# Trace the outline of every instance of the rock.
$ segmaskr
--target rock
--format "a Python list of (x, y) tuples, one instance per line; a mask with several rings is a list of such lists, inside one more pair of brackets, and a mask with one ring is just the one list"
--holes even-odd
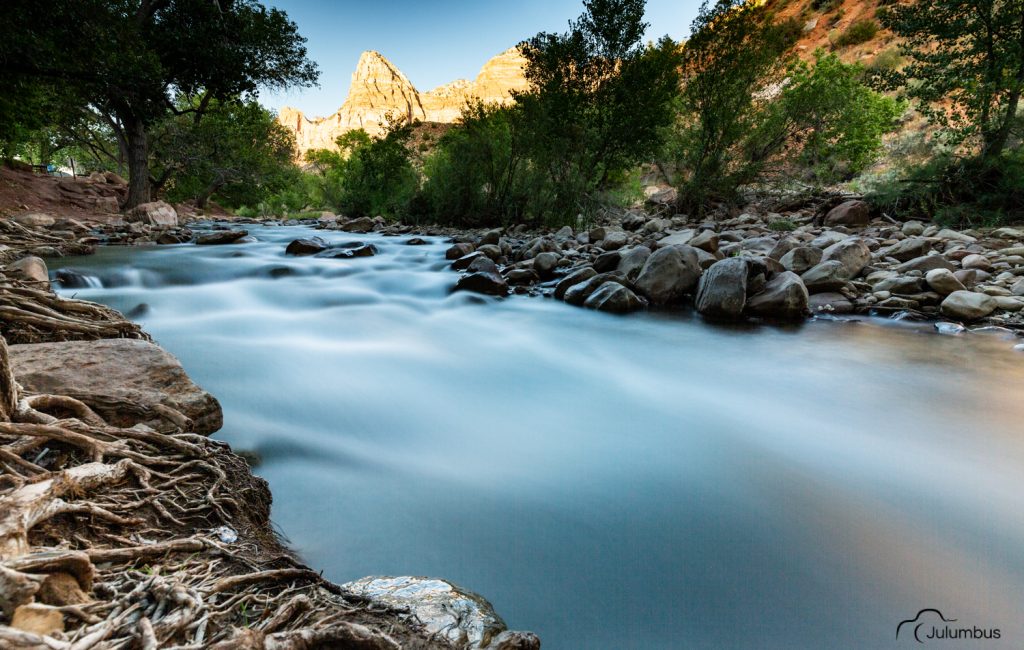
[(14, 216), (13, 220), (20, 225), (32, 228), (47, 228), (54, 225), (56, 221), (54, 217), (44, 213), (31, 212)]
[(746, 261), (740, 258), (730, 258), (720, 261), (710, 267), (700, 278), (695, 304), (698, 312), (707, 317), (715, 319), (737, 319), (742, 315), (746, 302), (747, 282), (749, 269)]
[(903, 263), (893, 268), (896, 272), (904, 274), (913, 271), (921, 271), (923, 274), (935, 269), (942, 268), (953, 271), (956, 267), (941, 255), (933, 254), (919, 257)]
[[(11, 622), (9, 627), (25, 632), (41, 636), (51, 636), (65, 631), (63, 617), (60, 611), (38, 603), (30, 603), (18, 606), (14, 611)], [(53, 647), (48, 644), (44, 645), (39, 644), (33, 647)]]
[(561, 246), (555, 241), (546, 237), (537, 237), (529, 242), (523, 247), (519, 251), (516, 256), (516, 260), (525, 260), (532, 259), (544, 252), (548, 252), (561, 253)]
[(572, 287), (594, 277), (598, 274), (593, 267), (587, 266), (574, 271), (561, 280), (556, 286), (554, 293), (554, 297), (560, 300), (564, 299), (566, 292)]
[(468, 254), (453, 261), (450, 267), (454, 270), (466, 270), (475, 260), (487, 257), (481, 252), (477, 251)]
[(370, 601), (380, 608), (407, 611), (423, 626), (425, 633), (448, 647), (470, 650), (496, 649), (504, 642), (506, 648), (521, 648), (525, 650), (539, 650), (540, 645), (508, 645), (510, 637), (500, 638), (508, 627), (484, 598), (444, 580), (405, 576), (401, 577), (368, 577), (341, 585), (342, 591)]
[(540, 278), (546, 279), (551, 278), (561, 258), (557, 253), (551, 252), (544, 252), (537, 255), (533, 260), (533, 269)]
[(162, 201), (156, 201), (142, 204), (127, 212), (127, 222), (138, 222), (160, 227), (176, 227), (178, 224), (178, 217), (177, 213), (173, 207), (167, 203)]
[(647, 221), (642, 230), (643, 233), (653, 235), (664, 231), (670, 227), (671, 223), (669, 220), (660, 218), (653, 218)]
[(824, 226), (831, 227), (839, 225), (852, 226), (864, 226), (870, 224), (870, 207), (866, 202), (859, 200), (851, 200), (843, 203), (837, 206), (828, 212), (824, 220)]
[(15, 273), (23, 280), (44, 285), (43, 288), (49, 289), (49, 273), (45, 261), (38, 257), (34, 256), (25, 256), (7, 265), (7, 271)]
[(880, 255), (884, 257), (891, 257), (901, 262), (906, 262), (918, 257), (926, 255), (931, 251), (932, 245), (929, 239), (921, 237), (909, 237), (892, 246), (886, 248), (880, 251)]
[(521, 268), (519, 269), (512, 269), (505, 274), (505, 278), (508, 283), (514, 285), (529, 285), (538, 282), (540, 278), (536, 272), (530, 268)]
[(948, 336), (959, 336), (963, 334), (967, 331), (965, 327), (959, 323), (945, 322), (934, 323), (934, 328), (938, 334)]
[(628, 242), (628, 237), (626, 233), (622, 231), (611, 231), (606, 234), (605, 238), (598, 243), (598, 247), (607, 251), (612, 251), (623, 247)]
[(971, 269), (965, 270), (961, 269), (954, 272), (955, 277), (969, 290), (981, 283), (988, 281), (991, 277), (989, 273), (976, 269)]
[(977, 242), (977, 238), (949, 229), (941, 229), (935, 236), (939, 238), (967, 243), (973, 243)]
[(674, 205), (677, 201), (678, 193), (675, 188), (665, 188), (651, 193), (647, 198), (647, 202), (654, 205)]
[(625, 216), (621, 221), (621, 225), (624, 230), (631, 231), (636, 231), (643, 227), (646, 222), (645, 216), (641, 214), (632, 213)]
[(460, 278), (453, 290), (456, 291), (467, 291), (484, 294), (500, 296), (506, 296), (509, 291), (508, 284), (505, 279), (495, 272), (474, 272)]
[(630, 281), (635, 280), (641, 271), (651, 254), (650, 249), (645, 246), (638, 246), (625, 251), (621, 254), (619, 263), (616, 268), (626, 279)]
[(406, 241), (406, 245), (413, 246), (420, 246), (428, 244), (428, 242), (422, 238), (418, 237), (413, 237)]
[(821, 262), (840, 261), (846, 270), (848, 280), (857, 276), (871, 260), (871, 253), (866, 243), (861, 238), (848, 238), (825, 249)]
[(587, 308), (614, 313), (626, 313), (639, 310), (645, 307), (645, 303), (630, 290), (621, 284), (614, 282), (606, 282), (590, 295), (583, 304)]
[(248, 236), (247, 230), (226, 230), (224, 231), (216, 231), (199, 236), (196, 241), (196, 245), (220, 245), (231, 244), (237, 242), (243, 238)]
[(610, 273), (603, 273), (591, 277), (587, 280), (568, 288), (564, 295), (564, 300), (569, 304), (578, 306), (582, 306), (585, 302), (599, 287), (608, 282), (616, 282), (621, 284), (621, 279), (615, 275)]
[(683, 230), (671, 232), (665, 237), (658, 241), (659, 247), (665, 246), (686, 245), (694, 238), (696, 234), (694, 230)]
[(485, 255), (495, 262), (502, 256), (502, 250), (498, 245), (492, 244), (485, 244), (477, 247), (477, 251)]
[(102, 284), (98, 277), (89, 274), (79, 270), (70, 268), (56, 270), (55, 275), (57, 281), (62, 288), (67, 289), (92, 288), (101, 288)]
[(780, 262), (785, 269), (794, 273), (801, 274), (821, 262), (823, 252), (821, 249), (807, 246), (803, 246), (792, 249), (781, 257)]
[[(10, 346), (15, 376), (28, 392), (66, 395), (83, 401), (114, 426), (127, 428), (139, 423), (162, 426), (167, 423), (151, 410), (157, 404), (175, 409), (192, 420), (197, 433), (210, 434), (221, 428), (223, 420), (221, 407), (215, 398), (193, 383), (174, 357), (153, 343), (129, 339), (106, 339), (108, 340), (30, 344)], [(138, 413), (135, 408), (124, 408), (125, 403), (139, 406), (146, 413)]]
[(985, 294), (964, 290), (951, 293), (940, 305), (941, 313), (952, 318), (968, 321), (980, 319), (992, 313), (997, 308), (997, 303), (994, 298)]
[(829, 230), (822, 233), (809, 243), (810, 246), (824, 250), (834, 244), (849, 238), (852, 236), (847, 234)]
[(469, 243), (457, 243), (450, 247), (445, 254), (446, 259), (451, 260), (456, 260), (465, 256), (475, 251), (475, 247)]
[(155, 242), (160, 245), (173, 245), (185, 243), (191, 240), (191, 236), (180, 233), (176, 233), (169, 231), (161, 232)]
[(924, 233), (925, 227), (920, 221), (912, 220), (903, 224), (901, 231), (903, 234), (909, 237), (916, 237), (921, 235)]
[(925, 279), (930, 288), (940, 294), (947, 295), (955, 292), (966, 290), (966, 287), (958, 280), (953, 272), (948, 269), (940, 268), (926, 272)]
[(809, 293), (799, 276), (792, 272), (786, 271), (773, 276), (762, 291), (748, 300), (746, 306), (747, 311), (752, 315), (761, 317), (788, 320), (802, 320), (809, 312)]
[(971, 254), (964, 257), (961, 262), (962, 269), (976, 269), (984, 271), (990, 271), (992, 267), (990, 260), (983, 255), (977, 254)]
[(494, 261), (485, 256), (482, 255), (472, 260), (472, 262), (465, 269), (470, 273), (482, 272), (499, 274), (498, 268)]
[(670, 246), (659, 248), (647, 258), (635, 282), (635, 287), (655, 305), (666, 305), (676, 303), (686, 294), (693, 292), (702, 274), (697, 249), (689, 246)]
[(1018, 312), (1024, 309), (1024, 299), (1012, 296), (993, 296), (996, 301), (997, 309), (998, 309), (1010, 312)]
[(341, 225), (341, 230), (353, 233), (362, 234), (370, 232), (374, 230), (375, 224), (374, 220), (369, 217), (362, 217), (350, 220)]
[(894, 294), (909, 295), (920, 293), (924, 291), (924, 282), (922, 278), (913, 276), (898, 276), (885, 279), (875, 284), (871, 289), (876, 292), (889, 292)]
[(571, 240), (574, 236), (573, 230), (570, 226), (566, 225), (561, 228), (555, 232), (554, 237), (556, 241), (563, 242)]
[(595, 259), (593, 264), (596, 271), (600, 273), (608, 272), (617, 269), (618, 266), (621, 260), (621, 253), (618, 251), (614, 251), (601, 254)]
[(805, 272), (801, 277), (806, 287), (811, 294), (836, 291), (842, 288), (850, 279), (848, 271), (840, 260), (831, 260), (819, 264)]
[[(699, 233), (688, 242), (689, 245), (706, 251), (710, 253), (716, 253), (719, 248), (719, 243), (720, 239), (718, 234), (711, 230), (704, 230)], [(664, 244), (663, 240), (660, 244)]]
[(480, 245), (496, 245), (500, 244), (502, 233), (502, 229), (493, 229), (486, 232), (481, 236)]
[(748, 251), (767, 256), (776, 246), (776, 241), (774, 237), (770, 236), (763, 236), (744, 239), (739, 243), (741, 250)]
[(340, 248), (330, 248), (317, 254), (316, 257), (320, 258), (339, 259), (346, 259), (375, 256), (379, 250), (374, 245), (370, 244), (361, 243), (355, 246)]
[(847, 297), (839, 293), (831, 292), (827, 292), (811, 295), (809, 301), (809, 307), (812, 313), (839, 314), (848, 314), (854, 312), (854, 305)]
[(1024, 278), (1014, 283), (1010, 288), (1011, 294), (1015, 296), (1024, 296)]
[(780, 260), (791, 251), (801, 246), (801, 242), (795, 238), (787, 236), (780, 239), (770, 251), (767, 256), (771, 259), (776, 260)]
[(299, 256), (316, 254), (327, 249), (328, 245), (326, 241), (319, 237), (306, 238), (293, 240), (286, 248), (285, 254)]

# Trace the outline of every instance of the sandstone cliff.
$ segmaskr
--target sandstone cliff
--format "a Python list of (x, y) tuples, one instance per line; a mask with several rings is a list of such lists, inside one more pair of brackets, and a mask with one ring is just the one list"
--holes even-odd
[(473, 81), (457, 80), (421, 94), (400, 70), (378, 52), (368, 51), (362, 54), (353, 74), (348, 96), (337, 112), (325, 118), (308, 118), (298, 109), (285, 107), (280, 110), (279, 121), (295, 133), (300, 155), (313, 148), (334, 148), (336, 138), (348, 131), (361, 128), (374, 135), (382, 132), (390, 116), (427, 122), (450, 123), (456, 121), (468, 100), (477, 99), (490, 103), (505, 103), (511, 100), (511, 91), (527, 89), (523, 69), (525, 61), (515, 47), (494, 57), (487, 62)]

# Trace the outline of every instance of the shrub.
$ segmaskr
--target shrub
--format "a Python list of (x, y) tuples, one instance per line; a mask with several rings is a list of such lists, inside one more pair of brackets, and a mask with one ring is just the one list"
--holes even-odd
[(834, 41), (834, 45), (839, 48), (851, 46), (867, 42), (873, 39), (877, 34), (879, 30), (879, 26), (874, 20), (868, 19), (862, 19), (854, 22), (845, 29)]
[(790, 232), (796, 230), (797, 224), (791, 220), (783, 218), (784, 219), (777, 219), (773, 220), (768, 223), (768, 228), (773, 231), (786, 232)]

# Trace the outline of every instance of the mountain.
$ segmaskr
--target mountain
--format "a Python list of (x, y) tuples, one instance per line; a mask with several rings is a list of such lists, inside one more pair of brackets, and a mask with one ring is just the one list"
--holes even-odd
[(337, 112), (325, 118), (309, 118), (300, 110), (290, 107), (281, 108), (278, 120), (295, 134), (300, 156), (312, 148), (335, 148), (335, 139), (347, 131), (363, 128), (373, 136), (382, 132), (389, 115), (427, 122), (450, 123), (456, 120), (467, 101), (477, 99), (490, 103), (506, 103), (511, 101), (511, 91), (527, 89), (523, 68), (525, 60), (515, 47), (488, 60), (473, 81), (459, 79), (427, 92), (420, 92), (402, 72), (379, 52), (367, 51), (362, 54), (354, 71), (348, 96)]

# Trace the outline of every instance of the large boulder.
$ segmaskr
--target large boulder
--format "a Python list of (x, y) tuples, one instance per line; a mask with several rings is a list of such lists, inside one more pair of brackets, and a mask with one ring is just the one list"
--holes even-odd
[(953, 292), (942, 301), (940, 309), (943, 315), (960, 320), (971, 321), (979, 319), (989, 315), (997, 308), (998, 304), (994, 297), (985, 294), (964, 290)]
[(729, 258), (720, 261), (710, 267), (700, 278), (696, 300), (696, 307), (699, 313), (712, 319), (737, 319), (742, 315), (746, 302), (748, 267), (746, 260), (739, 258)]
[(616, 313), (626, 313), (639, 310), (645, 307), (645, 302), (624, 285), (614, 282), (605, 282), (584, 301), (584, 306), (591, 309)]
[(651, 255), (651, 250), (645, 246), (637, 246), (628, 250), (624, 250), (620, 256), (620, 260), (617, 266), (616, 270), (621, 273), (626, 279), (631, 281), (636, 279), (648, 259)]
[(6, 270), (26, 281), (36, 283), (49, 289), (49, 274), (45, 261), (38, 257), (34, 256), (25, 256), (7, 265)]
[(747, 311), (752, 315), (765, 318), (787, 320), (801, 320), (809, 313), (809, 293), (799, 276), (793, 272), (785, 271), (772, 277), (761, 292), (749, 299), (746, 306)]
[(655, 305), (665, 305), (679, 301), (684, 295), (693, 291), (702, 275), (698, 250), (692, 247), (683, 245), (676, 245), (660, 248), (648, 257), (635, 281), (635, 287)]
[(371, 576), (340, 586), (343, 591), (383, 608), (409, 612), (423, 627), (425, 633), (447, 647), (475, 650), (540, 650), (540, 640), (530, 633), (508, 631), (505, 623), (483, 597), (444, 580), (419, 577), (387, 577)]
[(467, 291), (490, 295), (503, 296), (507, 295), (509, 291), (508, 284), (504, 278), (496, 272), (488, 272), (474, 272), (461, 277), (454, 288), (454, 291)]
[(849, 279), (856, 277), (871, 260), (871, 251), (865, 242), (859, 238), (848, 238), (825, 249), (822, 259), (825, 262), (836, 260), (841, 262), (846, 270)]
[(193, 421), (196, 432), (206, 434), (214, 433), (222, 426), (223, 418), (220, 405), (215, 398), (192, 382), (176, 358), (153, 343), (129, 339), (108, 339), (104, 340), (30, 344), (10, 346), (12, 363), (16, 377), (26, 391), (33, 393), (65, 395), (82, 401), (115, 426), (128, 427), (141, 422), (156, 425), (163, 421), (152, 407), (160, 405), (175, 409)]
[(781, 257), (780, 262), (786, 270), (799, 274), (803, 273), (821, 262), (823, 254), (822, 250), (818, 248), (807, 246), (802, 246), (792, 249)]
[(56, 220), (53, 216), (44, 213), (30, 212), (14, 216), (13, 220), (20, 225), (32, 228), (46, 228), (54, 225)]
[(837, 291), (846, 285), (850, 278), (848, 271), (840, 260), (832, 260), (818, 264), (802, 274), (802, 279), (806, 287), (811, 294)]
[(928, 238), (920, 237), (909, 237), (879, 252), (884, 257), (891, 257), (903, 263), (928, 254), (932, 248), (932, 242)]
[(319, 237), (312, 237), (293, 240), (286, 248), (285, 253), (289, 255), (301, 256), (317, 254), (325, 250), (329, 247), (327, 242)]
[(824, 221), (824, 225), (830, 227), (839, 225), (850, 226), (863, 226), (870, 223), (870, 207), (866, 202), (859, 200), (851, 200), (843, 203), (830, 210), (827, 214)]
[(160, 227), (176, 227), (178, 224), (178, 215), (174, 208), (169, 204), (163, 201), (156, 201), (142, 204), (141, 204), (129, 211), (127, 215), (127, 221), (132, 222), (139, 222)]
[(622, 278), (615, 274), (609, 273), (601, 273), (575, 285), (567, 289), (564, 295), (564, 301), (575, 306), (582, 306), (589, 297), (603, 285), (608, 282), (622, 283)]
[(927, 272), (925, 279), (930, 288), (941, 295), (947, 295), (959, 291), (967, 290), (966, 288), (951, 270), (943, 268), (938, 268)]

